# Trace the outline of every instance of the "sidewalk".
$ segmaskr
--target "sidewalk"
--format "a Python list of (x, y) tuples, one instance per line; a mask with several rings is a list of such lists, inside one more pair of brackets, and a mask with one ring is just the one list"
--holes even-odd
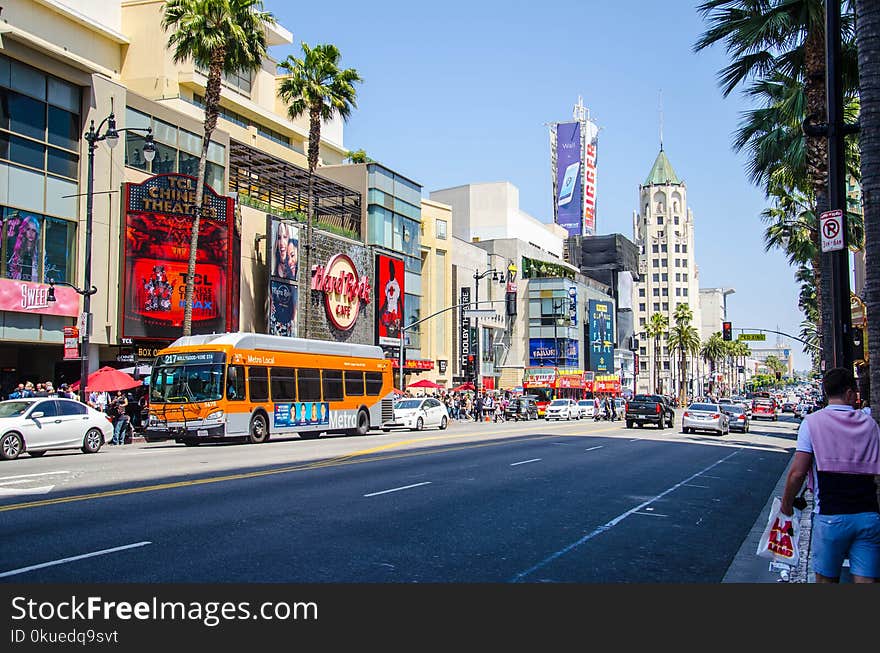
[[(771, 571), (769, 559), (758, 557), (756, 553), (759, 540), (767, 523), (770, 510), (774, 497), (782, 497), (786, 479), (791, 463), (790, 461), (772, 492), (751, 530), (745, 539), (722, 580), (722, 583), (775, 583), (783, 581), (779, 571)], [(813, 507), (812, 494), (808, 492), (805, 496), (808, 505), (801, 513), (799, 544), (801, 548), (800, 564), (791, 572), (788, 583), (814, 583), (815, 579), (810, 562), (811, 514)]]

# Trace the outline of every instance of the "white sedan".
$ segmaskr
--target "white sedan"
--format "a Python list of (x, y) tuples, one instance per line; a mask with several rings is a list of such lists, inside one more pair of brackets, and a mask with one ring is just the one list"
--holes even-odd
[(0, 459), (14, 460), (25, 451), (31, 456), (38, 457), (50, 450), (79, 448), (85, 453), (97, 453), (104, 444), (112, 439), (113, 425), (105, 414), (77, 401), (65, 398), (35, 397), (0, 401)]
[(571, 399), (555, 399), (548, 404), (545, 411), (545, 418), (547, 421), (554, 420), (561, 420), (579, 419), (579, 409), (577, 403)]
[(382, 429), (386, 432), (393, 428), (405, 428), (420, 431), (427, 427), (436, 426), (441, 430), (447, 429), (449, 418), (445, 405), (435, 398), (413, 398), (411, 399), (404, 399), (394, 404), (393, 411), (393, 421), (382, 424)]
[(578, 410), (578, 419), (593, 417), (594, 415), (594, 401), (591, 399), (587, 400), (580, 400), (577, 402)]

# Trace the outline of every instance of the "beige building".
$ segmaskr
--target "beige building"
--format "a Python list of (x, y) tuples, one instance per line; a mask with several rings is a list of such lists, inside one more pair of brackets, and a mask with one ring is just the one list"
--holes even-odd
[(659, 365), (660, 388), (655, 388), (655, 341), (646, 333), (652, 314), (663, 314), (671, 327), (674, 323), (675, 307), (681, 303), (689, 304), (694, 316), (692, 324), (700, 334), (702, 332), (698, 273), (695, 256), (694, 216), (687, 204), (687, 188), (685, 182), (678, 178), (662, 146), (646, 179), (639, 187), (639, 211), (633, 214), (634, 243), (639, 247), (639, 280), (636, 284), (635, 315), (639, 344), (639, 373), (637, 385), (638, 392), (656, 391), (666, 393), (677, 392), (676, 377), (678, 373), (675, 356), (670, 351), (665, 337), (660, 340)]

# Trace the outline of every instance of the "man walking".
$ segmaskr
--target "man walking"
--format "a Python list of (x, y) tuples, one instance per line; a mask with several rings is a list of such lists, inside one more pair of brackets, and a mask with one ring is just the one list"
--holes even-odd
[(128, 399), (118, 390), (116, 395), (111, 403), (113, 412), (114, 430), (112, 444), (117, 445), (121, 445), (125, 444), (125, 440), (127, 428), (130, 419), (127, 413)]
[(800, 424), (795, 454), (786, 482), (781, 504), (781, 513), (791, 516), (794, 500), (805, 479), (814, 495), (811, 556), (817, 583), (838, 583), (844, 559), (848, 558), (853, 581), (857, 583), (880, 583), (880, 510), (875, 475), (880, 474), (880, 429), (872, 417), (854, 407), (857, 400), (857, 389), (852, 372), (844, 368), (834, 368), (825, 373), (822, 383), (828, 406), (806, 416)]

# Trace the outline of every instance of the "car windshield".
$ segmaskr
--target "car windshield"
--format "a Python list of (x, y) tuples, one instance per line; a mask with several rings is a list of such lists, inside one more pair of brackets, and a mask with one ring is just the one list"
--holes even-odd
[(694, 404), (689, 407), (689, 410), (698, 411), (706, 411), (715, 412), (719, 410), (719, 406), (714, 404)]
[(17, 417), (23, 414), (35, 402), (27, 401), (7, 401), (0, 403), (0, 418), (9, 417)]
[(557, 399), (552, 401), (550, 405), (553, 406), (563, 406), (568, 404), (570, 400), (564, 399)]
[(396, 409), (402, 409), (406, 410), (411, 409), (416, 409), (420, 407), (423, 400), (409, 399), (398, 402), (394, 407)]

